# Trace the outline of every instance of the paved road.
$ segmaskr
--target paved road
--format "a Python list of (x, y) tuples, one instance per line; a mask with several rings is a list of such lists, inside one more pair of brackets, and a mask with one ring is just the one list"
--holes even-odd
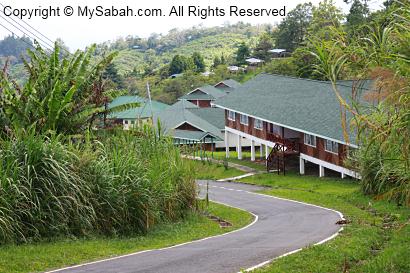
[[(262, 189), (255, 186), (225, 182), (210, 182), (210, 199), (243, 209), (257, 215), (256, 220), (246, 228), (231, 233), (170, 248), (138, 253), (100, 262), (93, 263), (71, 268), (63, 269), (59, 272), (118, 272), (171, 273), (230, 273), (249, 268), (289, 252), (321, 241), (335, 234), (341, 228), (334, 223), (342, 218), (337, 212), (313, 206), (257, 194), (251, 192)], [(204, 189), (205, 181), (199, 181), (200, 188)]]

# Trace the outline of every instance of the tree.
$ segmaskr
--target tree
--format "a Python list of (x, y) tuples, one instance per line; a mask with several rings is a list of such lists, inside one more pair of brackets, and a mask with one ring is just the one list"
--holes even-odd
[(37, 43), (36, 50), (28, 50), (30, 61), (24, 60), (26, 69), (29, 77), (26, 83), (22, 86), (17, 85), (4, 70), (0, 72), (0, 84), (1, 88), (0, 97), (0, 128), (10, 130), (17, 128), (29, 128), (34, 129), (38, 132), (47, 134), (53, 132), (58, 134), (63, 133), (68, 135), (81, 133), (85, 128), (91, 128), (95, 120), (103, 115), (137, 106), (139, 104), (129, 104), (107, 110), (106, 103), (125, 92), (115, 90), (107, 90), (102, 79), (103, 72), (115, 56), (115, 51), (94, 64), (89, 63), (93, 57), (95, 46), (90, 47), (86, 52), (78, 51), (74, 54), (60, 58), (60, 49), (57, 42), (53, 51), (49, 56)]
[(271, 53), (268, 51), (271, 50), (273, 47), (273, 42), (272, 38), (269, 34), (265, 32), (259, 38), (259, 40), (254, 50), (254, 56), (263, 60), (269, 60), (271, 57)]
[(283, 48), (292, 51), (301, 45), (304, 40), (305, 40), (308, 28), (312, 19), (312, 11), (313, 5), (309, 2), (310, 3), (298, 4), (296, 8), (289, 12), (285, 19), (278, 25), (278, 31), (274, 35), (276, 39), (276, 48)]
[(343, 15), (339, 9), (334, 5), (333, 0), (325, 0), (320, 2), (318, 6), (314, 6), (312, 10), (312, 19), (310, 24), (309, 24), (307, 36), (308, 37), (301, 47), (297, 48), (292, 55), (294, 58), (294, 62), (298, 69), (297, 69), (299, 76), (309, 78), (322, 80), (326, 78), (324, 76), (316, 72), (314, 68), (318, 63), (317, 59), (312, 56), (311, 52), (315, 46), (312, 44), (312, 40), (319, 41), (323, 44), (331, 44), (333, 40), (344, 34), (344, 30), (341, 24), (341, 20), (343, 19)]
[(200, 53), (196, 52), (194, 52), (191, 58), (195, 66), (195, 71), (198, 72), (204, 72), (205, 70), (205, 62), (203, 57)]
[(346, 18), (348, 30), (352, 33), (354, 32), (361, 26), (365, 23), (367, 18), (369, 14), (369, 9), (367, 3), (367, 1), (362, 2), (361, 0), (354, 0), (350, 8), (349, 13)]
[(179, 74), (189, 70), (193, 70), (195, 69), (195, 65), (192, 58), (186, 58), (185, 56), (179, 55), (178, 54), (174, 56), (170, 64), (169, 70), (169, 74), (171, 75), (175, 74)]
[(222, 64), (221, 59), (219, 56), (215, 56), (213, 60), (213, 66), (211, 67), (215, 68)]
[[(349, 135), (345, 124), (350, 124), (357, 130), (357, 143), (361, 143), (358, 149), (350, 153), (350, 162), (346, 162), (360, 173), (362, 190), (365, 193), (375, 195), (376, 198), (384, 198), (395, 201), (399, 205), (410, 205), (410, 132), (409, 128), (410, 120), (410, 68), (409, 64), (410, 54), (409, 44), (410, 34), (410, 2), (403, 1), (388, 11), (391, 21), (387, 26), (376, 21), (365, 25), (367, 31), (347, 39), (346, 34), (340, 36), (329, 43), (324, 43), (320, 40), (312, 40), (313, 45), (311, 54), (317, 59), (316, 71), (331, 82), (333, 91), (341, 106), (341, 114), (347, 112), (352, 116), (352, 120), (346, 120), (346, 114), (341, 115), (341, 123), (344, 130), (345, 142), (349, 143)], [(342, 73), (346, 73), (355, 79), (353, 83), (351, 96), (347, 97), (342, 96), (337, 81)], [(357, 88), (361, 84), (367, 82), (370, 78), (372, 83), (363, 90)], [(356, 95), (363, 93), (362, 100), (355, 100)]]
[(182, 73), (185, 69), (185, 65), (186, 66), (184, 57), (180, 55), (175, 55), (170, 63), (169, 72), (170, 75)]
[(250, 55), (250, 50), (247, 44), (243, 42), (238, 46), (238, 48), (236, 54), (236, 61), (238, 65), (246, 63), (246, 57), (247, 59)]
[(123, 81), (122, 77), (118, 74), (118, 71), (114, 63), (110, 63), (106, 68), (104, 72), (103, 73), (103, 79), (107, 81), (112, 83), (111, 86), (117, 88), (122, 88), (123, 86)]
[(323, 0), (318, 6), (314, 6), (312, 10), (312, 19), (308, 29), (308, 35), (311, 37), (317, 37), (326, 40), (330, 40), (335, 36), (334, 28), (338, 29), (341, 25), (341, 22), (343, 18), (343, 14), (341, 10), (336, 7), (333, 0)]

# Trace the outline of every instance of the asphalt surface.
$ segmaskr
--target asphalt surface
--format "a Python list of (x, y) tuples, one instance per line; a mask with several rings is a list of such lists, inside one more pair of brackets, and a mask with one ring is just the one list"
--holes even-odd
[[(251, 267), (300, 248), (317, 243), (337, 233), (340, 227), (334, 223), (342, 218), (337, 212), (305, 204), (270, 197), (253, 193), (262, 188), (255, 186), (226, 182), (211, 182), (209, 184), (209, 196), (211, 200), (246, 210), (257, 216), (252, 224), (242, 229), (227, 234), (168, 248), (137, 253), (112, 259), (59, 270), (58, 272), (120, 272), (169, 273), (232, 273)], [(199, 181), (202, 196), (204, 187), (205, 181)]]

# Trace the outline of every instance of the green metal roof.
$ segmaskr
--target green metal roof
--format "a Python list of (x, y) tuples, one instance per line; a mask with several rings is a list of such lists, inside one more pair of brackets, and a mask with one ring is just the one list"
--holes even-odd
[[(133, 103), (138, 102), (140, 103), (140, 107), (130, 109), (123, 111), (117, 112), (110, 114), (108, 118), (124, 119), (128, 119), (147, 118), (152, 116), (151, 112), (151, 108), (149, 103), (147, 99), (137, 96), (120, 96), (113, 100), (108, 106), (108, 108), (113, 108), (113, 107), (129, 103)], [(153, 100), (152, 101), (152, 111), (154, 115), (159, 112), (163, 111), (169, 107), (169, 105)]]
[[(329, 82), (319, 81), (268, 74), (259, 74), (259, 75), (240, 86), (236, 90), (228, 96), (216, 100), (214, 104), (222, 108), (239, 112), (274, 123), (285, 127), (335, 140), (344, 143), (343, 132), (340, 119), (339, 103)], [(345, 85), (340, 85), (339, 90), (344, 98), (350, 103), (351, 86)], [(356, 144), (355, 133), (350, 130), (350, 144)], [(348, 119), (352, 118), (348, 113)]]

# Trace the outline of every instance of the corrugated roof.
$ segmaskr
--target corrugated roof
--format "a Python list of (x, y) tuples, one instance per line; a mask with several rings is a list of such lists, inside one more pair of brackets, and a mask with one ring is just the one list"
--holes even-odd
[[(137, 96), (121, 96), (114, 99), (110, 104), (109, 102), (108, 108), (112, 108), (117, 106), (136, 102), (140, 103), (140, 107), (130, 109), (123, 111), (113, 113), (108, 116), (108, 118), (125, 119), (129, 119), (146, 118), (151, 117), (151, 108), (149, 103), (147, 99)], [(157, 113), (166, 109), (170, 106), (169, 105), (153, 100), (152, 101), (152, 111), (154, 115)]]
[[(332, 139), (341, 142), (345, 142), (343, 135), (340, 118), (339, 103), (329, 82), (310, 80), (270, 74), (259, 74), (259, 75), (245, 83), (228, 96), (216, 100), (214, 104), (223, 108), (239, 112), (293, 129)], [(344, 98), (350, 103), (351, 87), (344, 85), (340, 85), (339, 90)], [(356, 144), (355, 133), (350, 131), (350, 143)], [(348, 113), (348, 118), (352, 117)]]

